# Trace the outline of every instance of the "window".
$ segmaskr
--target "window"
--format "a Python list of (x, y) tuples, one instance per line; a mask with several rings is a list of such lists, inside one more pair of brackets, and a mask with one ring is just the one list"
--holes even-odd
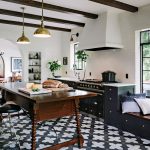
[(150, 91), (150, 30), (146, 30), (148, 31), (142, 31), (140, 34), (140, 39), (141, 55), (141, 90), (142, 92), (146, 92), (149, 96), (148, 91)]
[(74, 65), (75, 65), (77, 70), (83, 70), (83, 61), (79, 60), (78, 58), (77, 60), (77, 56), (75, 54), (78, 50), (78, 43), (76, 43), (75, 45), (74, 43)]
[(79, 70), (83, 70), (84, 65), (83, 62), (84, 61), (82, 61), (76, 58), (78, 57), (74, 54), (78, 51), (78, 43), (72, 43), (71, 45), (70, 58), (70, 69), (73, 70), (74, 69)]

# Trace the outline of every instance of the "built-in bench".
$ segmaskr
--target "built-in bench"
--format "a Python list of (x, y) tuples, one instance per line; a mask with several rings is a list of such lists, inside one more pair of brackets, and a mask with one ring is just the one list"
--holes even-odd
[(136, 135), (150, 140), (150, 115), (143, 115), (139, 113), (130, 113), (122, 114), (118, 112), (118, 116), (117, 114), (119, 121), (120, 119), (121, 125), (118, 127), (121, 128), (123, 130), (127, 131)]
[(134, 134), (143, 138), (149, 139), (150, 141), (150, 115), (143, 115), (139, 113), (126, 113), (122, 114), (121, 105), (121, 96), (126, 94), (127, 92), (134, 93), (134, 86), (113, 86), (106, 86), (105, 89), (105, 109), (105, 117), (104, 119), (105, 123), (116, 127), (121, 129), (121, 130), (129, 132)]

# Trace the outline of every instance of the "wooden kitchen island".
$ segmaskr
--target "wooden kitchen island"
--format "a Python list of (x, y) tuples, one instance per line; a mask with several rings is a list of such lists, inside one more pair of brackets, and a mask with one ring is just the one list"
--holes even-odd
[(57, 150), (63, 147), (64, 147), (78, 143), (78, 147), (81, 148), (83, 145), (84, 140), (81, 134), (80, 129), (79, 107), (79, 100), (83, 98), (89, 97), (96, 96), (96, 94), (92, 92), (88, 92), (79, 90), (71, 91), (66, 91), (54, 92), (46, 94), (32, 95), (28, 95), (18, 91), (19, 88), (23, 88), (27, 84), (20, 82), (16, 82), (14, 83), (1, 83), (0, 86), (3, 92), (3, 95), (6, 100), (7, 101), (11, 100), (15, 102), (23, 108), (23, 109), (27, 111), (32, 121), (32, 150), (36, 150), (36, 124), (40, 121), (42, 121), (55, 118), (59, 118), (65, 116), (72, 115), (74, 114), (76, 117), (76, 119), (77, 137), (69, 141), (63, 143), (59, 143), (48, 148), (45, 149), (47, 150)]

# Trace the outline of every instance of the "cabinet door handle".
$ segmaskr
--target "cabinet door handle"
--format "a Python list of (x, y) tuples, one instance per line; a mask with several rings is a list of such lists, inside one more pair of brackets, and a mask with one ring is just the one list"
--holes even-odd
[(111, 109), (109, 112), (110, 113), (112, 113)]
[(109, 99), (110, 100), (112, 100), (111, 96)]
[(95, 106), (97, 103), (98, 102), (94, 102)]
[(112, 91), (111, 87), (109, 90), (110, 91)]

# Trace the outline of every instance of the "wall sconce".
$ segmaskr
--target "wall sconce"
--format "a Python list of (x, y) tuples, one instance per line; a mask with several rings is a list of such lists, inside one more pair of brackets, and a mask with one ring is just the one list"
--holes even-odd
[(74, 41), (73, 36), (75, 35), (77, 38), (79, 35), (79, 33), (75, 33), (77, 34), (71, 34), (70, 42), (73, 42)]

